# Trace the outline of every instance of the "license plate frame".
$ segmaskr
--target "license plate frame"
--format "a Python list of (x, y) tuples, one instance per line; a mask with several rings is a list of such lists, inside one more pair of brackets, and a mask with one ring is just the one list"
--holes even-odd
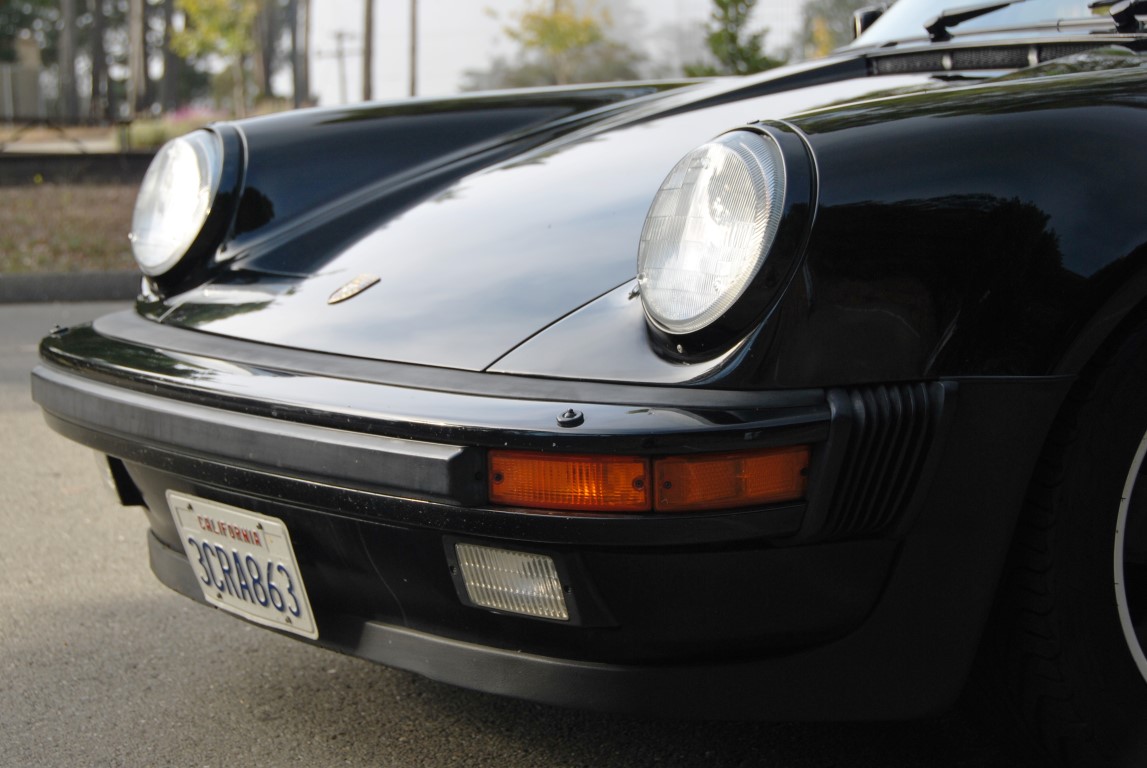
[(253, 622), (314, 640), (318, 638), (318, 630), (286, 524), (277, 518), (183, 493), (170, 490), (165, 494), (185, 552), (194, 570), (197, 582), (208, 603)]

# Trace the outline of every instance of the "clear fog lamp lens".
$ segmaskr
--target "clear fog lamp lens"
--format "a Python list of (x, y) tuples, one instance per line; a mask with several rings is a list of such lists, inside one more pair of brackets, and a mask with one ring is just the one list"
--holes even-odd
[(171, 269), (191, 246), (206, 221), (220, 183), (222, 164), (221, 148), (215, 135), (206, 131), (197, 131), (168, 142), (159, 151), (148, 168), (139, 193), (133, 215), (131, 238), (133, 253), (142, 271), (150, 276), (159, 275)]
[(637, 266), (643, 304), (652, 323), (671, 334), (686, 334), (705, 328), (729, 310), (745, 291), (762, 267), (776, 234), (784, 208), (785, 174), (780, 148), (770, 137), (748, 131), (735, 131), (691, 151), (674, 168), (659, 189), (647, 215), (640, 240)]
[(454, 548), (468, 597), (475, 605), (524, 615), (563, 621), (570, 619), (563, 588), (553, 559), (548, 556), (469, 544), (457, 543)]

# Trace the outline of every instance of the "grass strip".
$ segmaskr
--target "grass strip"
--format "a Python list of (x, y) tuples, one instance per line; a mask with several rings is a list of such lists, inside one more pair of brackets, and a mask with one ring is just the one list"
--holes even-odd
[(128, 238), (137, 185), (41, 185), (0, 188), (0, 273), (51, 273), (135, 269)]

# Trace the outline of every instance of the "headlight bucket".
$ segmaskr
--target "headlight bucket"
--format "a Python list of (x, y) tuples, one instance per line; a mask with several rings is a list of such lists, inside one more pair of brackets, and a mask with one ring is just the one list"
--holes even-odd
[(638, 258), (638, 277), (651, 340), (658, 351), (672, 359), (699, 360), (728, 350), (766, 317), (795, 270), (805, 247), (815, 207), (816, 179), (812, 156), (802, 136), (786, 124), (761, 123), (737, 128), (690, 152), (676, 165), (658, 191), (643, 228)]
[(133, 216), (131, 237), (133, 253), (140, 268), (161, 293), (168, 294), (193, 278), (201, 279), (219, 262), (217, 255), (232, 225), (242, 182), (243, 152), (241, 137), (235, 128), (228, 126), (212, 126), (169, 141), (158, 151), (145, 176), (138, 195)]

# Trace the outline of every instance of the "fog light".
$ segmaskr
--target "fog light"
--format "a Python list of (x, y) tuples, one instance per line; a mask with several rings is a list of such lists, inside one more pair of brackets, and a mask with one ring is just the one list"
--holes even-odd
[(476, 605), (502, 611), (537, 617), (564, 621), (569, 619), (564, 593), (553, 559), (543, 555), (459, 543), (454, 546), (467, 596)]

